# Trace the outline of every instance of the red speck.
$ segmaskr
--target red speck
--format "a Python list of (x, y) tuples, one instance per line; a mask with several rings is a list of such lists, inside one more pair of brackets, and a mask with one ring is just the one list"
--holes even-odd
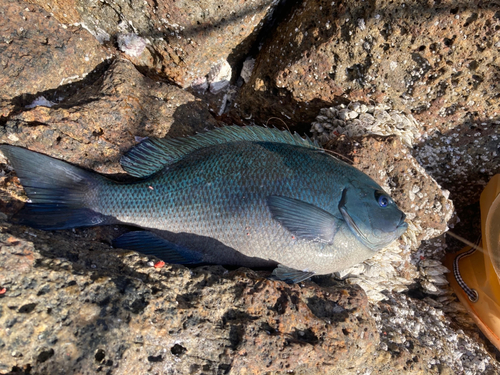
[(426, 257), (421, 255), (420, 258), (420, 260), (424, 260), (425, 258)]
[(2, 295), (6, 293), (6, 288), (0, 288), (0, 295)]
[(334, 135), (338, 137), (339, 135), (340, 137), (340, 133), (339, 132), (335, 130), (333, 133), (334, 133)]
[(155, 263), (154, 266), (156, 268), (163, 268), (161, 267), (165, 266), (165, 262), (163, 261), (159, 261)]
[(292, 236), (292, 239), (295, 239), (295, 236)]

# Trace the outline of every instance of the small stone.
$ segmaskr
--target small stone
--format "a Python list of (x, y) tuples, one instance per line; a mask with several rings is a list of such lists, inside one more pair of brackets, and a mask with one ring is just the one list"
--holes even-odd
[(226, 60), (221, 59), (211, 68), (209, 73), (207, 77), (207, 80), (209, 84), (211, 93), (216, 94), (227, 87), (228, 87), (231, 79), (232, 71), (231, 67)]
[(255, 63), (255, 59), (251, 58), (248, 58), (243, 62), (243, 66), (240, 74), (245, 83), (248, 83), (250, 80)]
[(144, 51), (147, 45), (147, 41), (143, 38), (134, 33), (130, 33), (128, 34), (119, 34), (117, 38), (118, 48), (123, 52), (133, 57), (137, 57), (141, 55)]

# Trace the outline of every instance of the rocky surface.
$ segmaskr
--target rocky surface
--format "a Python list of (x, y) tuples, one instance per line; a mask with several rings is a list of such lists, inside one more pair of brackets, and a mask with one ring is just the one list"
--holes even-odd
[(212, 68), (221, 60), (228, 61), (233, 68), (237, 68), (255, 42), (264, 22), (270, 18), (278, 1), (268, 0), (246, 1), (184, 1), (180, 3), (166, 0), (150, 1), (115, 1), (97, 2), (88, 0), (48, 1), (31, 0), (44, 8), (64, 24), (79, 25), (89, 31), (101, 43), (117, 44), (125, 57), (146, 70), (170, 80), (180, 86), (185, 87), (204, 81)]
[(12, 227), (4, 223), (0, 236), (1, 248), (0, 285), (7, 290), (1, 296), (0, 324), (4, 327), (0, 343), (3, 353), (0, 370), (32, 367), (36, 373), (62, 374), (99, 372), (128, 374), (149, 373), (195, 374), (210, 373), (233, 374), (255, 374), (264, 369), (270, 372), (286, 373), (291, 370), (300, 374), (340, 370), (339, 363), (350, 363), (353, 369), (372, 359), (379, 335), (368, 309), (368, 301), (359, 287), (335, 285), (319, 287), (312, 282), (292, 286), (265, 279), (270, 273), (241, 269), (229, 272), (221, 267), (188, 268), (174, 265), (154, 266), (149, 258), (133, 253), (113, 250), (101, 243), (84, 239), (76, 245), (73, 233), (49, 233)]
[(41, 103), (37, 100), (21, 111), (8, 117), (0, 131), (0, 142), (18, 145), (106, 173), (123, 172), (117, 163), (121, 155), (143, 137), (154, 136), (159, 137), (189, 135), (214, 127), (217, 123), (204, 104), (189, 93), (169, 84), (155, 81), (141, 74), (130, 61), (118, 59), (96, 80), (56, 103)]
[(355, 101), (382, 103), (387, 102), (395, 110), (411, 112), (428, 130), (439, 129), (443, 132), (467, 120), (483, 120), (499, 118), (500, 112), (499, 100), (500, 90), (499, 84), (500, 20), (496, 2), (478, 3), (472, 0), (432, 2), (379, 0), (368, 2), (361, 0), (330, 1), (322, 0), (309, 0), (297, 3), (267, 42), (257, 56), (253, 74), (236, 99), (235, 113), (244, 118), (251, 117), (264, 124), (271, 117), (278, 117), (290, 125), (311, 123), (322, 107)]
[[(308, 0), (277, 6), (275, 1), (208, 3), (138, 2), (38, 1), (0, 0), (0, 142), (23, 146), (104, 173), (121, 173), (118, 157), (145, 136), (185, 136), (226, 123), (237, 124), (251, 123), (273, 125), (311, 133), (331, 152), (338, 153), (379, 182), (407, 213), (410, 228), (403, 238), (364, 263), (331, 277), (323, 277), (292, 286), (268, 280), (269, 270), (227, 269), (218, 266), (193, 268), (165, 264), (140, 254), (111, 249), (109, 243), (128, 228), (108, 227), (44, 232), (8, 223), (26, 198), (13, 170), (1, 159), (0, 184), (0, 327), (0, 373), (39, 374), (107, 373), (112, 374), (162, 373), (181, 374), (390, 374), (500, 374), (499, 354), (484, 340), (447, 285), (439, 259), (449, 246), (440, 234), (457, 221), (453, 209), (461, 220), (454, 228), (461, 234), (465, 227), (477, 229), (477, 208), (473, 204), (491, 175), (500, 172), (499, 79), (500, 7), (493, 2), (452, 1), (428, 2), (349, 1), (331, 2)], [(279, 9), (274, 26), (268, 24), (273, 9)]]
[[(360, 288), (326, 279), (319, 279), (292, 286), (266, 279), (270, 272), (241, 269), (229, 271), (219, 266), (192, 268), (166, 264), (136, 253), (111, 249), (85, 231), (51, 233), (15, 226), (2, 222), (0, 237), (0, 323), (4, 328), (0, 335), (1, 350), (0, 371), (5, 372), (55, 375), (104, 373), (111, 374), (165, 373), (178, 374), (284, 374), (292, 372), (296, 374), (385, 374), (389, 372), (413, 374), (456, 374), (465, 369), (493, 375), (498, 369), (480, 346), (461, 332), (455, 333), (443, 314), (422, 302), (413, 302), (403, 295), (393, 297), (374, 311)], [(409, 311), (410, 315), (402, 317), (397, 311)], [(441, 334), (448, 338), (438, 346)]]
[(111, 53), (103, 47), (87, 32), (81, 28), (64, 26), (40, 7), (36, 5), (14, 0), (5, 0), (0, 3), (0, 88), (0, 119), (7, 116), (14, 108), (14, 104), (21, 104), (25, 100), (38, 93), (64, 86), (72, 82), (81, 80), (105, 63)]
[(462, 208), (478, 201), (483, 188), (493, 175), (500, 173), (500, 116), (495, 121), (491, 120), (476, 122), (466, 122), (445, 133), (435, 133), (417, 144), (414, 152), (419, 162), (425, 167), (426, 171), (436, 179), (445, 188), (449, 190), (454, 198), (454, 202)]

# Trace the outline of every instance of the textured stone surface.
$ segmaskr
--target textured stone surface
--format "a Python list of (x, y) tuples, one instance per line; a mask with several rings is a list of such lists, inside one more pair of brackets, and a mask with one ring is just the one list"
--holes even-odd
[(152, 80), (142, 75), (129, 61), (118, 59), (110, 66), (108, 70), (91, 84), (82, 88), (53, 107), (37, 106), (33, 108), (24, 108), (22, 112), (11, 116), (0, 130), (0, 142), (18, 145), (103, 172), (114, 173), (121, 171), (118, 162), (120, 156), (137, 142), (136, 137), (154, 136), (158, 137), (187, 135), (213, 127), (217, 124), (201, 101), (190, 94), (174, 86)]
[(450, 191), (452, 198), (458, 207), (462, 208), (478, 201), (483, 188), (493, 175), (500, 173), (500, 117), (495, 121), (486, 121), (478, 123), (470, 122), (462, 124), (443, 134), (437, 132), (417, 145), (414, 152), (419, 162), (425, 167), (426, 171), (436, 179), (442, 186)]
[(429, 297), (422, 299), (410, 298), (405, 294), (388, 294), (389, 298), (373, 308), (372, 314), (377, 322), (381, 335), (380, 350), (391, 356), (390, 366), (385, 367), (385, 373), (405, 374), (415, 372), (422, 374), (427, 373), (436, 373), (449, 375), (460, 374), (481, 374), (494, 375), (499, 373), (500, 367), (497, 361), (486, 354), (483, 344), (479, 344), (482, 340), (477, 329), (466, 334), (451, 323), (450, 319), (443, 311), (440, 303)]
[(86, 31), (79, 27), (64, 27), (53, 17), (39, 6), (15, 0), (1, 0), (0, 5), (0, 88), (0, 119), (7, 116), (14, 108), (8, 106), (13, 98), (29, 94), (34, 94), (52, 89), (82, 79), (106, 60), (108, 52)]
[(362, 367), (366, 361), (371, 361), (379, 339), (374, 320), (369, 314), (366, 297), (359, 287), (334, 284), (321, 287), (312, 282), (292, 286), (262, 278), (270, 272), (256, 273), (245, 268), (229, 272), (220, 267), (189, 268), (169, 265), (159, 268), (148, 265), (149, 258), (133, 253), (113, 250), (101, 243), (82, 238), (76, 241), (72, 232), (50, 233), (10, 226), (3, 223), (0, 236), (0, 286), (7, 291), (0, 296), (0, 338), (3, 356), (0, 360), (0, 371), (31, 366), (32, 374), (89, 374), (97, 372), (128, 374), (151, 373), (193, 374), (257, 374), (263, 371), (284, 374), (293, 370), (296, 374), (351, 373), (344, 365), (349, 362), (351, 368)]
[(235, 113), (247, 119), (251, 114), (256, 122), (265, 123), (270, 117), (277, 116), (292, 126), (298, 123), (310, 123), (318, 113), (320, 108), (348, 101), (389, 102), (394, 110), (410, 112), (430, 130), (437, 129), (444, 130), (462, 123), (466, 119), (481, 119), (494, 118), (500, 115), (499, 97), (500, 93), (500, 28), (499, 7), (495, 2), (455, 1), (424, 2), (420, 1), (394, 1), (380, 0), (369, 2), (358, 0), (337, 1), (307, 0), (295, 6), (258, 54), (251, 79), (243, 88), (237, 101)]
[[(79, 24), (88, 30), (100, 41), (114, 43), (118, 40), (124, 56), (136, 64), (170, 79), (182, 87), (187, 87), (198, 78), (206, 76), (219, 59), (228, 60), (231, 65), (238, 65), (252, 46), (263, 23), (270, 15), (277, 2), (270, 0), (246, 1), (204, 1), (184, 1), (180, 3), (170, 0), (148, 1), (115, 1), (97, 2), (89, 0), (46, 1), (32, 0), (50, 12), (64, 24)], [(120, 43), (119, 38), (125, 35), (131, 43)]]

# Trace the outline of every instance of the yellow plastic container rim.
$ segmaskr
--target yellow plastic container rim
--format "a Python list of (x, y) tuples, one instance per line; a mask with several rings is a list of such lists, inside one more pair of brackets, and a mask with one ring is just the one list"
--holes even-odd
[[(469, 255), (465, 255), (472, 247), (466, 247), (456, 254), (448, 254), (445, 259), (445, 265), (452, 271), (448, 275), (449, 282), (460, 300), (465, 306), (477, 325), (494, 345), (500, 350), (500, 174), (493, 177), (483, 191), (480, 200), (482, 236), (482, 242), (480, 246), (484, 248), (484, 252), (477, 250)], [(459, 273), (458, 278), (453, 269), (454, 261)], [(471, 298), (471, 291), (475, 294), (476, 298)], [(460, 260), (455, 262), (456, 257)], [(467, 284), (464, 289), (463, 283)], [(467, 287), (470, 289), (467, 294)]]

